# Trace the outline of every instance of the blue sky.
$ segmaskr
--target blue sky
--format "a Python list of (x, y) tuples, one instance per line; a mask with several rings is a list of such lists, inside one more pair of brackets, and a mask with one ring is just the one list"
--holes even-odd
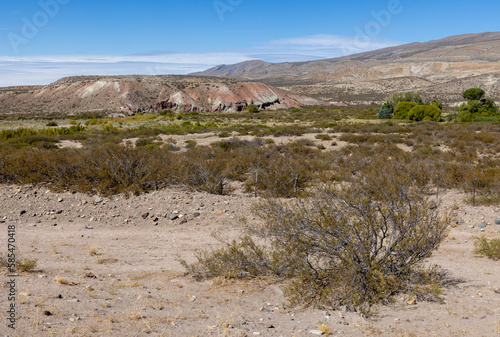
[(220, 64), (230, 64), (252, 59), (260, 59), (270, 62), (300, 61), (336, 57), (411, 42), (423, 42), (453, 35), (491, 31), (499, 31), (498, 24), (500, 5), (497, 1), (483, 1), (476, 5), (469, 1), (389, 0), (361, 1), (289, 1), (237, 0), (144, 0), (140, 1), (124, 0), (23, 0), (19, 1), (3, 1), (0, 6), (0, 86), (31, 84), (46, 84), (68, 75), (157, 74), (184, 74), (205, 69)]

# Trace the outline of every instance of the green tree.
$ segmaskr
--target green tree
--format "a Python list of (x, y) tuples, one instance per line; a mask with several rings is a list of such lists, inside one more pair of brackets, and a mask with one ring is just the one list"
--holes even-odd
[(428, 120), (435, 121), (439, 121), (441, 118), (441, 111), (437, 106), (433, 105), (417, 105), (410, 110), (408, 114), (408, 118), (411, 120), (416, 121)]
[(394, 110), (394, 114), (393, 117), (397, 119), (408, 119), (408, 114), (411, 109), (417, 105), (415, 102), (408, 102), (404, 101), (406, 102), (401, 102), (397, 104)]
[(259, 108), (255, 105), (253, 104), (249, 104), (247, 107), (247, 111), (251, 113), (255, 113), (259, 112)]
[(391, 117), (391, 111), (390, 107), (384, 104), (380, 110), (378, 114), (378, 118), (381, 119), (390, 119)]
[(462, 104), (459, 108), (459, 112), (457, 116), (457, 122), (470, 122), (484, 118), (490, 119), (493, 117), (498, 117), (499, 113), (499, 108), (493, 100), (484, 97), (485, 93), (484, 90), (477, 88), (472, 88), (467, 90), (463, 93), (463, 97), (469, 101)]
[(463, 92), (463, 98), (469, 101), (474, 100), (474, 101), (478, 101), (482, 99), (485, 95), (485, 91), (483, 89), (477, 88), (470, 88)]

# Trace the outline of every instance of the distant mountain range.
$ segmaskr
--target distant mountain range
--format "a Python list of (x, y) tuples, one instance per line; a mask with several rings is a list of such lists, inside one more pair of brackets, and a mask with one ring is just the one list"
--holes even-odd
[(222, 65), (191, 75), (204, 76), (229, 77), (237, 79), (258, 81), (275, 86), (295, 94), (311, 96), (325, 101), (358, 102), (384, 101), (387, 94), (398, 91), (408, 91), (417, 92), (429, 98), (435, 98), (447, 102), (462, 102), (461, 92), (470, 87), (480, 87), (486, 90), (488, 96), (498, 101), (500, 94), (500, 32), (487, 33), (460, 35), (423, 43), (414, 43), (342, 57), (315, 61), (303, 62), (269, 63), (257, 60), (244, 62), (232, 65)]

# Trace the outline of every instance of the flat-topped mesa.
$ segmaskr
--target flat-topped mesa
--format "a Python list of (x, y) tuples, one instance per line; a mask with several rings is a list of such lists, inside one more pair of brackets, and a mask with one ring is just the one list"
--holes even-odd
[(170, 75), (149, 76), (139, 75), (130, 76), (75, 76), (63, 78), (51, 84), (44, 86), (18, 88), (14, 87), (0, 90), (0, 114), (26, 114), (33, 113), (78, 114), (92, 112), (119, 112), (129, 114), (139, 112), (155, 112), (163, 110), (173, 110), (179, 112), (197, 111), (202, 112), (229, 112), (244, 111), (249, 104), (254, 104), (263, 109), (280, 109), (297, 108), (307, 105), (320, 105), (324, 103), (308, 97), (295, 95), (259, 82), (245, 82), (232, 79), (209, 77)]

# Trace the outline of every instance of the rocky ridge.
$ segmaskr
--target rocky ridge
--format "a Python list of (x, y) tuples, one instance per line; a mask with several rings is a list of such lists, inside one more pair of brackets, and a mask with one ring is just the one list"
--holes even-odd
[(227, 112), (244, 111), (249, 104), (254, 104), (263, 109), (279, 109), (298, 108), (305, 105), (324, 104), (312, 98), (291, 94), (265, 84), (256, 82), (245, 82), (229, 79), (203, 77), (170, 75), (154, 76), (138, 76), (88, 76), (66, 77), (46, 86), (31, 86), (0, 88), (0, 114), (20, 114), (53, 113), (78, 114), (92, 112), (114, 112), (129, 113), (159, 111), (168, 109), (183, 112), (195, 111), (200, 112), (210, 112), (223, 111)]

